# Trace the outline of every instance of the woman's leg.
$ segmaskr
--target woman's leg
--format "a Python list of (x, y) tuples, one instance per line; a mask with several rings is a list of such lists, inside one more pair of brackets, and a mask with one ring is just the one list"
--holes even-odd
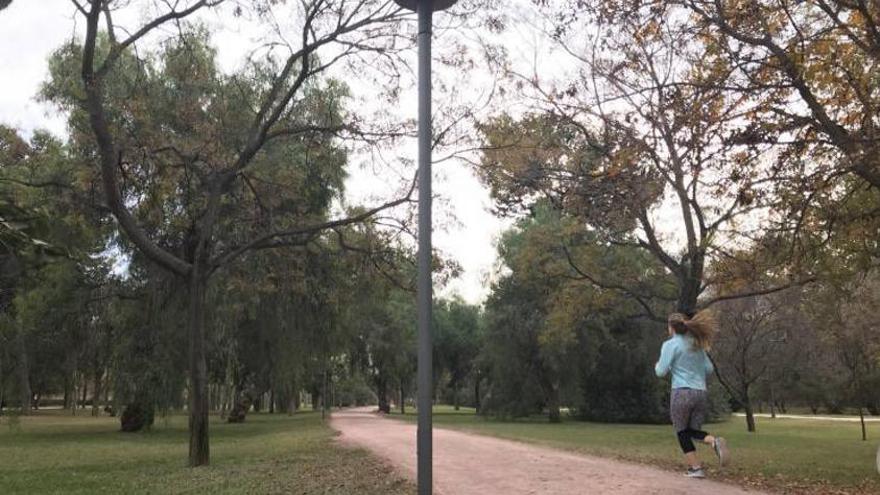
[(723, 438), (711, 435), (701, 430), (702, 424), (708, 416), (709, 410), (709, 404), (708, 393), (705, 391), (701, 391), (695, 405), (688, 427), (692, 432), (692, 438), (701, 441), (705, 444), (712, 447), (722, 467), (729, 462), (729, 451), (726, 442)]
[(687, 465), (692, 469), (697, 469), (701, 467), (700, 463), (696, 455), (696, 449), (693, 443), (694, 431), (690, 426), (699, 404), (699, 395), (696, 390), (684, 389), (673, 389), (670, 404), (670, 413), (674, 428), (676, 432), (679, 444), (685, 457)]
[(699, 441), (708, 445), (714, 445), (715, 437), (704, 431), (696, 429), (689, 428), (690, 436), (695, 440)]
[(697, 456), (694, 444), (694, 440), (701, 442), (714, 447), (715, 443), (715, 437), (701, 430), (686, 429), (679, 432), (677, 435), (688, 466), (695, 469), (702, 466)]

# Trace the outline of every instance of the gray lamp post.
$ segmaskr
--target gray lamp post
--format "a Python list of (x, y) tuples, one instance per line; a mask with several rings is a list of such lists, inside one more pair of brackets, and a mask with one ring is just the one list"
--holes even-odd
[(431, 158), (432, 136), (431, 111), (431, 52), (432, 12), (447, 9), (458, 0), (394, 0), (398, 5), (418, 13), (418, 115), (419, 123), (418, 146), (418, 179), (419, 193), (418, 234), (418, 271), (417, 294), (418, 318), (418, 396), (417, 400), (418, 418), (417, 447), (418, 495), (430, 495), (432, 491), (432, 313), (432, 250), (431, 231), (432, 227), (431, 210)]

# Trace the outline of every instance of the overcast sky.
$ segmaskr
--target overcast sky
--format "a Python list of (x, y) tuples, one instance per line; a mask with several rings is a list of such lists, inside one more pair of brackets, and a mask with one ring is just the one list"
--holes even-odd
[[(65, 135), (64, 118), (51, 107), (34, 100), (39, 86), (47, 77), (46, 61), (50, 53), (73, 35), (80, 20), (74, 17), (72, 4), (67, 0), (18, 0), (0, 14), (0, 122), (20, 129), (27, 133), (39, 128), (47, 129), (58, 136)], [(456, 160), (449, 160), (435, 165), (435, 193), (440, 196), (435, 204), (435, 215), (441, 225), (434, 230), (435, 246), (457, 261), (463, 269), (463, 275), (440, 292), (446, 295), (457, 293), (470, 302), (481, 302), (489, 291), (487, 279), (495, 264), (495, 241), (508, 223), (494, 217), (489, 211), (491, 203), (487, 192), (464, 163)], [(354, 161), (350, 167), (351, 176), (347, 184), (347, 201), (351, 204), (369, 204), (389, 198), (388, 181), (376, 176), (373, 167), (364, 167), (362, 162)], [(215, 44), (220, 48), (221, 65), (229, 70), (240, 64), (247, 49), (248, 34), (218, 23), (212, 29)], [(415, 94), (402, 98), (401, 110), (404, 115), (411, 109), (409, 117), (415, 118)], [(416, 144), (413, 139), (408, 145), (414, 153)], [(408, 150), (402, 150), (400, 154), (406, 156)]]

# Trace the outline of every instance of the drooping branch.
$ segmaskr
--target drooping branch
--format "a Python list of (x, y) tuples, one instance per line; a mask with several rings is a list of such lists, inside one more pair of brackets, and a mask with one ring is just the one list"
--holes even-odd
[[(328, 64), (313, 67), (313, 54), (320, 48), (369, 25), (397, 20), (402, 14), (401, 9), (392, 8), (391, 1), (372, 12), (365, 12), (364, 1), (345, 12), (332, 12), (338, 19), (333, 31), (320, 35), (314, 25), (318, 16), (330, 12), (327, 2), (304, 3), (306, 16), (299, 49), (290, 54), (284, 67), (276, 76), (253, 121), (246, 144), (229, 167), (205, 178), (207, 203), (205, 211), (195, 228), (195, 259), (201, 259), (200, 254), (208, 252), (206, 244), (212, 236), (218, 218), (221, 199), (241, 172), (251, 164), (254, 158), (270, 139), (310, 132), (342, 132), (346, 126), (328, 127), (311, 126), (276, 128), (277, 124), (287, 112), (291, 103), (309, 78), (328, 68)], [(111, 41), (110, 52), (102, 62), (96, 61), (96, 48), (100, 15), (105, 16), (110, 27), (108, 2), (100, 0), (90, 0), (90, 10), (81, 9), (87, 18), (86, 37), (83, 50), (82, 76), (86, 96), (83, 105), (89, 116), (92, 129), (96, 136), (105, 191), (109, 207), (125, 232), (131, 237), (134, 244), (151, 260), (179, 275), (187, 274), (191, 268), (191, 263), (166, 251), (150, 240), (126, 207), (118, 177), (123, 152), (116, 143), (106, 116), (103, 99), (103, 87), (105, 78), (124, 51), (155, 30), (170, 22), (177, 22), (205, 9), (220, 5), (225, 0), (200, 0), (178, 10), (178, 3), (169, 6), (171, 11), (150, 21), (125, 39)], [(279, 233), (254, 244), (262, 247), (289, 244), (294, 237), (306, 235), (318, 227), (326, 228), (334, 224), (305, 227), (302, 232)]]
[(292, 242), (302, 243), (295, 239), (303, 237), (311, 238), (324, 231), (330, 230), (345, 226), (363, 222), (383, 211), (411, 202), (416, 183), (414, 180), (406, 195), (351, 216), (292, 229), (276, 231), (258, 237), (247, 243), (231, 249), (215, 258), (210, 264), (213, 271), (222, 267), (250, 250), (276, 248), (288, 245)]
[[(248, 142), (239, 154), (229, 173), (228, 180), (232, 180), (234, 176), (249, 165), (256, 154), (277, 131), (273, 129), (308, 78), (326, 70), (330, 64), (325, 64), (315, 68), (310, 67), (314, 54), (319, 48), (337, 41), (341, 37), (370, 25), (397, 20), (402, 13), (399, 9), (376, 15), (370, 14), (356, 20), (354, 18), (358, 9), (346, 16), (344, 21), (340, 19), (332, 32), (316, 39), (313, 24), (319, 12), (320, 2), (307, 11), (301, 35), (301, 47), (288, 56), (284, 66), (274, 80), (253, 121)], [(284, 84), (292, 75), (297, 65), (300, 70), (286, 89)], [(338, 61), (340, 57), (334, 57), (333, 62)]]
[(105, 113), (103, 97), (103, 74), (96, 73), (94, 67), (100, 17), (103, 10), (101, 0), (92, 1), (92, 9), (88, 12), (81, 73), (85, 94), (83, 105), (89, 116), (89, 122), (95, 137), (99, 153), (103, 186), (108, 205), (122, 228), (129, 236), (133, 242), (148, 258), (172, 272), (182, 276), (187, 274), (191, 267), (189, 263), (165, 250), (152, 241), (138, 224), (127, 208), (119, 186), (118, 167), (122, 157), (121, 151), (117, 150), (111, 130)]
[(583, 279), (588, 281), (593, 285), (602, 289), (614, 290), (622, 293), (631, 298), (641, 306), (645, 311), (648, 318), (654, 321), (661, 322), (667, 321), (655, 313), (648, 302), (651, 299), (658, 299), (670, 302), (672, 301), (668, 298), (653, 294), (645, 294), (624, 285), (602, 281), (583, 270), (574, 260), (568, 247), (563, 244), (562, 246), (568, 265)]
[(745, 45), (765, 50), (778, 64), (777, 69), (782, 73), (808, 109), (817, 128), (828, 137), (832, 144), (840, 150), (850, 163), (848, 169), (875, 187), (880, 187), (880, 173), (872, 163), (875, 152), (873, 147), (865, 148), (862, 137), (851, 132), (832, 117), (805, 76), (803, 68), (799, 66), (794, 54), (774, 40), (767, 31), (758, 35), (747, 33), (740, 30), (729, 21), (736, 16), (728, 12), (720, 0), (711, 0), (714, 11), (704, 8), (698, 1), (686, 0), (684, 5), (706, 22), (716, 27), (724, 35)]
[[(181, 11), (173, 10), (150, 21), (125, 39), (117, 42), (113, 44), (110, 52), (97, 72), (102, 75), (108, 72), (119, 57), (126, 49), (156, 29), (165, 24), (172, 21), (178, 21), (186, 18), (205, 8), (216, 7), (226, 0), (200, 0), (189, 7)], [(91, 0), (93, 12), (88, 13), (90, 17), (97, 10), (99, 14), (109, 8), (105, 0)], [(108, 21), (108, 26), (112, 26), (109, 16), (109, 11), (107, 11)]]
[(809, 276), (778, 285), (762, 289), (749, 290), (740, 292), (736, 292), (722, 295), (711, 298), (698, 304), (701, 309), (705, 309), (719, 302), (729, 300), (765, 295), (783, 291), (795, 287), (804, 286), (817, 281), (819, 279), (815, 276)]
[(346, 241), (344, 234), (340, 228), (335, 228), (331, 229), (336, 235), (340, 247), (345, 251), (354, 252), (366, 257), (380, 275), (396, 287), (407, 292), (414, 293), (415, 289), (412, 283), (406, 283), (401, 281), (386, 269), (382, 265), (376, 251), (356, 246)]

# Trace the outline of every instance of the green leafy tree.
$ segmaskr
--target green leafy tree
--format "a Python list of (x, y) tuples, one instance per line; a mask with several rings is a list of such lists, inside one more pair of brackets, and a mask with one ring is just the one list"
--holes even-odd
[[(341, 113), (342, 86), (321, 80), (322, 73), (341, 60), (359, 53), (382, 53), (385, 40), (394, 35), (401, 11), (383, 2), (305, 2), (300, 4), (302, 20), (301, 42), (278, 59), (272, 52), (230, 76), (219, 72), (205, 30), (194, 28), (185, 21), (195, 14), (218, 7), (221, 1), (197, 0), (174, 5), (154, 4), (156, 15), (136, 29), (120, 30), (111, 15), (116, 7), (137, 9), (140, 5), (102, 0), (74, 3), (84, 23), (83, 39), (61, 49), (50, 64), (52, 77), (43, 94), (67, 110), (74, 146), (97, 161), (106, 203), (130, 245), (151, 262), (186, 282), (189, 359), (190, 466), (208, 464), (208, 377), (206, 351), (206, 300), (209, 280), (219, 270), (253, 250), (308, 244), (328, 228), (364, 221), (377, 212), (406, 202), (406, 197), (340, 220), (327, 220), (327, 202), (315, 209), (307, 190), (288, 188), (288, 203), (277, 209), (260, 204), (266, 198), (253, 186), (259, 166), (281, 156), (298, 156), (288, 170), (299, 170), (298, 163), (326, 163), (332, 170), (346, 158), (330, 144), (340, 133), (354, 129), (354, 117)], [(179, 33), (156, 50), (145, 47), (148, 37), (168, 27), (179, 27)], [(317, 57), (322, 48), (337, 43), (344, 47), (340, 56)], [(257, 11), (269, 9), (272, 5), (257, 3)]]
[[(609, 421), (657, 421), (662, 418), (661, 389), (651, 371), (663, 329), (651, 322), (652, 307), (646, 308), (616, 290), (599, 287), (579, 275), (575, 267), (581, 265), (612, 270), (644, 272), (657, 268), (653, 259), (640, 250), (624, 247), (609, 249), (575, 221), (550, 207), (538, 206), (533, 217), (519, 223), (517, 229), (506, 234), (500, 246), (500, 253), (508, 273), (502, 276), (486, 304), (486, 332), (484, 352), (490, 373), (490, 387), (484, 405), (485, 411), (516, 415), (528, 414), (547, 407), (551, 421), (559, 420), (561, 405), (569, 406), (582, 418)], [(675, 285), (660, 270), (652, 291), (672, 293)], [(561, 248), (558, 240), (579, 236), (577, 247)]]
[(452, 400), (455, 410), (460, 410), (460, 390), (462, 386), (475, 370), (475, 361), (479, 352), (480, 336), (480, 323), (481, 315), (478, 307), (467, 304), (459, 299), (455, 298), (450, 300), (441, 300), (435, 305), (434, 314), (433, 338), (436, 358), (440, 368), (445, 370), (449, 375), (449, 386), (452, 390)]
[[(692, 313), (715, 303), (717, 298), (752, 294), (720, 294), (720, 284), (706, 270), (715, 260), (727, 257), (730, 244), (756, 244), (756, 232), (771, 231), (790, 234), (796, 228), (779, 206), (784, 200), (776, 190), (791, 180), (770, 163), (771, 145), (745, 147), (737, 145), (743, 114), (749, 112), (752, 103), (723, 91), (731, 74), (704, 57), (704, 46), (692, 34), (691, 25), (655, 11), (655, 4), (634, 4), (631, 10), (616, 11), (605, 3), (540, 2), (538, 23), (556, 50), (555, 55), (569, 62), (570, 69), (557, 77), (541, 76), (506, 68), (513, 94), (537, 103), (538, 109), (514, 119), (503, 114), (482, 122), (483, 148), (479, 171), (502, 212), (521, 210), (546, 199), (589, 226), (609, 244), (638, 247), (657, 259), (675, 278), (677, 292), (671, 301), (639, 290), (644, 281), (635, 284), (581, 270), (597, 284), (616, 289), (649, 305), (659, 302), (682, 313)], [(796, 250), (772, 269), (789, 277), (761, 290), (779, 290), (810, 281), (813, 274), (800, 264), (805, 250)]]
[(30, 409), (33, 396), (48, 392), (60, 381), (66, 384), (74, 370), (69, 364), (81, 349), (82, 343), (75, 335), (83, 335), (95, 305), (90, 303), (101, 275), (103, 260), (96, 256), (102, 251), (106, 232), (100, 211), (89, 198), (90, 179), (78, 172), (77, 162), (59, 141), (39, 131), (27, 142), (14, 129), (0, 126), (0, 263), (4, 266), (0, 278), (0, 311), (4, 337), (15, 356), (19, 402), (24, 413)]

